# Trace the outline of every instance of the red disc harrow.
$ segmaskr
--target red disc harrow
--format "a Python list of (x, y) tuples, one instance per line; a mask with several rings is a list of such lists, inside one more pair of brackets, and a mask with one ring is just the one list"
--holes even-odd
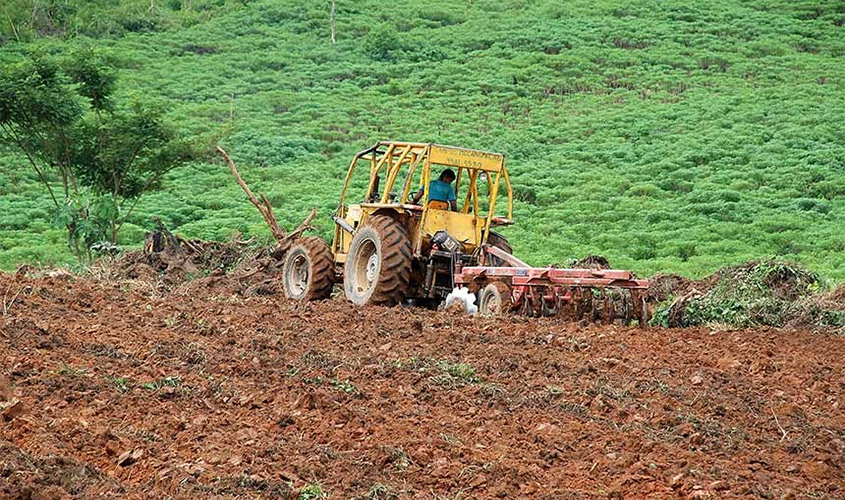
[(455, 286), (465, 286), (479, 294), (479, 305), (482, 313), (512, 312), (534, 317), (564, 315), (576, 319), (586, 319), (596, 322), (630, 324), (634, 319), (641, 325), (646, 325), (648, 313), (645, 301), (649, 280), (637, 279), (631, 271), (610, 269), (565, 269), (549, 267), (541, 268), (531, 267), (503, 250), (487, 246), (484, 251), (509, 266), (473, 266), (456, 269)]

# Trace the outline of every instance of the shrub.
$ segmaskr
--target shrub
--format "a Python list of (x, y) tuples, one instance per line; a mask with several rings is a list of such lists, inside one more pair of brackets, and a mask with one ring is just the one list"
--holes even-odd
[(629, 255), (635, 260), (647, 260), (655, 258), (657, 255), (657, 245), (655, 240), (651, 237), (647, 236), (643, 236), (632, 246)]
[(657, 195), (660, 191), (658, 187), (652, 184), (635, 184), (628, 190), (627, 194), (631, 196), (648, 197), (653, 197)]
[(681, 260), (685, 262), (697, 254), (697, 249), (696, 244), (691, 242), (679, 244), (676, 250), (676, 254)]
[(394, 27), (387, 24), (382, 24), (367, 35), (364, 40), (363, 47), (365, 53), (373, 59), (386, 62), (393, 61), (402, 49), (402, 43)]
[(812, 211), (824, 214), (829, 212), (831, 209), (830, 205), (827, 201), (809, 198), (799, 198), (794, 203), (797, 209), (804, 211)]

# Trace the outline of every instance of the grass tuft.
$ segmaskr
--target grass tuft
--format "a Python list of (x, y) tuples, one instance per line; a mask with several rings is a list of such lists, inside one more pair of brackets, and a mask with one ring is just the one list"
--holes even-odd
[(297, 495), (297, 500), (317, 500), (326, 499), (330, 496), (325, 492), (320, 484), (315, 482), (307, 485), (300, 489)]

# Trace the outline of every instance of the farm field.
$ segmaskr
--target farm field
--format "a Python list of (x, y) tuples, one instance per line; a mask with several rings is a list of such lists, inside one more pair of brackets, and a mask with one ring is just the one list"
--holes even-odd
[(300, 305), (271, 296), (244, 294), (242, 283), (217, 277), (191, 281), (163, 294), (136, 281), (107, 281), (63, 276), (35, 278), (0, 274), (0, 282), (22, 292), (7, 306), (0, 324), (0, 356), (14, 389), (0, 385), (0, 398), (22, 401), (22, 409), (0, 420), (0, 498), (237, 498), (448, 499), (527, 498), (841, 498), (845, 489), (845, 419), (842, 410), (843, 336), (810, 331), (629, 328), (604, 325), (583, 326), (554, 319), (488, 319), (414, 309), (354, 306), (336, 299)]
[[(845, 70), (845, 3), (756, 0), (659, 1), (377, 0), (1, 0), (0, 25), (0, 500), (134, 499), (437, 500), (536, 499), (840, 499), (845, 497)], [(435, 244), (412, 259), (406, 231), (384, 217), (366, 260), (331, 254), (315, 239), (297, 249), (278, 226), (292, 230), (316, 207), (313, 234), (327, 238), (352, 155), (380, 140), (429, 142), (504, 153), (513, 188), (516, 225), (502, 228), (517, 257), (534, 266), (579, 267), (590, 271), (539, 271), (535, 288), (480, 275), (461, 294), (494, 292), (505, 315), (468, 315), (453, 306), (425, 310), (455, 285), (455, 272), (491, 263), (484, 247), (451, 252), (435, 274)], [(249, 204), (215, 147), (228, 151), (249, 186), (272, 206), (279, 225)], [(354, 306), (344, 298), (368, 288), (402, 306)], [(359, 263), (353, 280), (341, 285), (338, 262)], [(365, 175), (352, 180), (347, 201), (356, 202), (368, 183)], [(333, 297), (309, 302), (287, 300), (296, 285), (306, 297)], [(578, 274), (562, 285), (554, 274)]]
[[(61, 24), (37, 25), (25, 0), (7, 3), (8, 23), (1, 23), (0, 61), (6, 68), (33, 51), (60, 58), (90, 46), (110, 56), (117, 65), (116, 99), (162, 106), (169, 121), (190, 137), (223, 144), (236, 160), (247, 180), (273, 202), (282, 225), (296, 224), (311, 207), (319, 208), (318, 233), (328, 237), (344, 172), (353, 153), (381, 139), (428, 141), (505, 152), (515, 185), (517, 225), (506, 232), (519, 255), (532, 264), (563, 264), (592, 253), (606, 256), (616, 265), (644, 276), (669, 271), (697, 279), (721, 267), (767, 256), (795, 260), (835, 282), (845, 277), (845, 67), (845, 9), (840, 2), (716, 1), (625, 2), (477, 1), (468, 2), (400, 0), (387, 10), (380, 1), (337, 2), (337, 43), (331, 42), (328, 4), (296, 0), (211, 1), (163, 2), (152, 12), (148, 1), (70, 2)], [(269, 237), (258, 214), (246, 202), (223, 164), (210, 158), (170, 172), (161, 190), (144, 196), (117, 237), (122, 246), (137, 247), (154, 216), (187, 238), (226, 239), (236, 235)], [(74, 264), (64, 229), (55, 225), (50, 199), (21, 155), (0, 149), (0, 268), (11, 270), (21, 263)]]

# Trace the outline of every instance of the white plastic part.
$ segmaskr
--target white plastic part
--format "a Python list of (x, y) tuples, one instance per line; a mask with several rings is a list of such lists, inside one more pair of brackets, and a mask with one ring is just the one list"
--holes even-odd
[(456, 302), (461, 303), (465, 306), (465, 309), (468, 314), (476, 314), (478, 311), (478, 307), (476, 303), (476, 298), (475, 294), (469, 292), (469, 290), (465, 287), (455, 287), (446, 298), (443, 306), (447, 308), (452, 304)]

